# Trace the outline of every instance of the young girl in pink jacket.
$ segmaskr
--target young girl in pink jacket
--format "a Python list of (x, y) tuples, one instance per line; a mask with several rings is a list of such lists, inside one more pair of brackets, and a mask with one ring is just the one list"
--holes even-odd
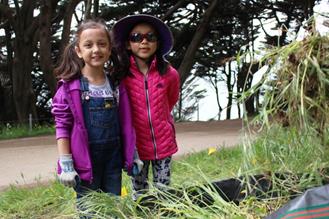
[(172, 48), (173, 42), (172, 34), (168, 26), (159, 19), (151, 15), (140, 14), (125, 17), (117, 22), (112, 29), (118, 53), (119, 60), (121, 61), (122, 70), (127, 76), (122, 80), (126, 87), (128, 95), (132, 108), (133, 125), (136, 131), (136, 144), (139, 156), (144, 163), (142, 171), (137, 175), (132, 177), (134, 196), (135, 200), (144, 190), (148, 189), (148, 174), (149, 166), (152, 165), (153, 179), (155, 186), (169, 185), (171, 172), (171, 163), (172, 155), (178, 150), (175, 135), (174, 121), (171, 112), (179, 97), (180, 82), (178, 72), (169, 64), (165, 58)]

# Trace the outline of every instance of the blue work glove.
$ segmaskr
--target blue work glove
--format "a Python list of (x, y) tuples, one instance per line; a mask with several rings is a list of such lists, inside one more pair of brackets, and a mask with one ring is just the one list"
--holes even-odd
[(141, 172), (144, 165), (143, 161), (139, 159), (139, 156), (137, 150), (135, 150), (134, 154), (134, 158), (132, 172), (132, 176), (136, 176), (137, 175)]
[(59, 159), (59, 163), (62, 171), (61, 172), (59, 176), (59, 181), (64, 185), (70, 187), (75, 187), (80, 180), (79, 176), (75, 170), (74, 167), (73, 163), (72, 154), (63, 154), (65, 155), (60, 155)]

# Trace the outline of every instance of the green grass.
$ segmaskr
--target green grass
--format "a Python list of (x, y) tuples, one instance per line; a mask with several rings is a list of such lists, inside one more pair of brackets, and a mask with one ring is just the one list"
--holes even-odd
[(55, 133), (55, 130), (54, 125), (34, 125), (31, 130), (28, 125), (14, 125), (6, 124), (8, 125), (4, 125), (0, 126), (0, 140), (8, 139), (12, 139), (26, 137), (38, 136), (42, 135), (53, 134)]
[[(259, 134), (258, 138), (251, 143), (247, 138), (243, 145), (232, 148), (219, 149), (215, 153), (208, 155), (208, 151), (192, 154), (173, 161), (171, 190), (172, 189), (182, 194), (178, 197), (151, 187), (150, 194), (160, 195), (154, 203), (156, 208), (147, 208), (132, 201), (131, 196), (131, 184), (129, 178), (124, 174), (123, 185), (128, 189), (128, 195), (124, 197), (110, 197), (105, 194), (93, 192), (84, 201), (86, 207), (100, 218), (108, 218), (113, 215), (122, 218), (235, 218), (263, 218), (284, 204), (289, 198), (284, 191), (294, 191), (298, 193), (308, 188), (320, 185), (324, 176), (319, 172), (319, 168), (324, 168), (328, 166), (329, 151), (323, 148), (315, 133), (299, 133), (297, 130), (277, 127), (273, 127), (270, 131)], [(40, 185), (31, 189), (12, 187), (0, 193), (0, 218), (77, 218), (75, 207), (75, 194), (73, 190), (65, 187), (55, 181), (47, 185)], [(299, 181), (292, 177), (286, 180), (283, 184), (278, 181), (274, 188), (282, 191), (282, 198), (259, 200), (251, 196), (241, 202), (239, 206), (226, 202), (215, 192), (211, 189), (209, 182), (246, 175), (269, 173), (277, 172), (297, 174), (301, 172), (302, 176)], [(210, 205), (201, 207), (196, 203), (194, 197), (189, 195), (191, 191), (187, 189), (198, 186), (207, 192), (212, 198), (214, 202)]]
[[(172, 170), (173, 174), (172, 179), (174, 184), (181, 185), (188, 185), (192, 184), (196, 182), (204, 182), (204, 179), (197, 177), (199, 174), (204, 173), (207, 175), (207, 179), (219, 179), (227, 177), (234, 177), (238, 171), (239, 167), (238, 163), (242, 161), (242, 156), (241, 149), (237, 147), (233, 148), (226, 148), (217, 150), (214, 154), (208, 155), (208, 151), (204, 151), (187, 156), (183, 157), (179, 160), (175, 161)], [(185, 179), (192, 177), (196, 177), (190, 181)], [(180, 174), (174, 174), (178, 172)]]
[(322, 145), (322, 141), (318, 136), (316, 131), (308, 130), (303, 131), (292, 128), (283, 128), (279, 126), (272, 126), (270, 130), (264, 132), (253, 142), (252, 149), (245, 148), (245, 161), (248, 162), (247, 169), (262, 171), (267, 171), (273, 169), (280, 171), (298, 172), (305, 171), (311, 171), (317, 168), (323, 168), (324, 166), (328, 166), (326, 156), (328, 156), (328, 148), (326, 145)]
[(76, 214), (74, 209), (75, 203), (74, 198), (74, 194), (71, 189), (67, 189), (58, 183), (53, 181), (51, 184), (46, 186), (44, 185), (37, 186), (33, 188), (18, 188), (13, 186), (1, 194), (0, 199), (0, 218), (66, 218), (64, 217), (72, 218)]

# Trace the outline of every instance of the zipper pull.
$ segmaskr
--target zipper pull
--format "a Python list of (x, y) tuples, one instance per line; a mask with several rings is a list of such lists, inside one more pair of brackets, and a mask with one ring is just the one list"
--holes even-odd
[(148, 85), (147, 80), (143, 81), (145, 82), (145, 88), (148, 89)]

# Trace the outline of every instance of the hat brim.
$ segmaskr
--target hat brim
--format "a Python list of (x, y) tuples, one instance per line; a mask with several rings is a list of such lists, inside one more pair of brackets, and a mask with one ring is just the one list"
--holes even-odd
[(171, 32), (168, 26), (161, 20), (153, 16), (144, 14), (141, 14), (137, 15), (132, 15), (125, 17), (121, 19), (113, 26), (112, 31), (114, 38), (115, 43), (121, 48), (124, 48), (130, 32), (136, 24), (145, 22), (153, 26), (157, 32), (159, 36), (158, 35), (160, 42), (160, 52), (162, 56), (164, 56), (168, 54), (171, 50), (173, 46), (173, 37)]

